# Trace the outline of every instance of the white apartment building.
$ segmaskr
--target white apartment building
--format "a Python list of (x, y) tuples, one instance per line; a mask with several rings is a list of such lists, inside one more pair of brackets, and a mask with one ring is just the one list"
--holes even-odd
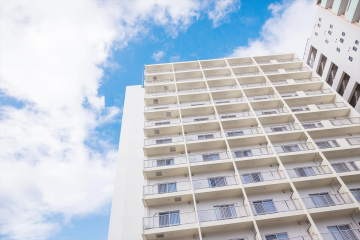
[(360, 17), (360, 4), (359, 0), (314, 0), (315, 4), (317, 4), (318, 8), (311, 37), (308, 40), (304, 55), (304, 60), (306, 60), (309, 66), (313, 68), (324, 81), (325, 81), (360, 113), (360, 43), (360, 25), (359, 21)]
[(153, 240), (157, 239), (190, 240), (196, 239), (211, 240), (360, 240), (360, 114), (305, 63), (293, 54), (277, 55), (171, 63), (145, 66), (144, 86), (127, 86), (124, 108), (119, 150), (119, 154), (108, 240)]

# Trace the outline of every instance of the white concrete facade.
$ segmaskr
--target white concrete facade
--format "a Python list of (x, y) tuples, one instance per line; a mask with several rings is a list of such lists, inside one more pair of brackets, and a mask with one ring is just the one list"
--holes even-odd
[[(311, 37), (308, 40), (304, 55), (304, 60), (321, 76), (323, 80), (327, 82), (348, 102), (360, 113), (360, 102), (359, 100), (360, 94), (360, 25), (359, 21), (360, 15), (360, 5), (359, 0), (314, 0), (318, 8)], [(320, 60), (327, 58), (325, 65)], [(316, 56), (310, 54), (316, 50)], [(346, 74), (351, 78), (348, 81)]]
[(145, 77), (144, 88), (137, 86), (128, 87), (125, 100), (117, 172), (110, 223), (109, 240), (167, 239), (254, 240), (286, 239), (295, 240), (360, 240), (359, 222), (360, 222), (360, 114), (303, 62), (294, 54), (220, 59), (152, 65), (145, 66)]

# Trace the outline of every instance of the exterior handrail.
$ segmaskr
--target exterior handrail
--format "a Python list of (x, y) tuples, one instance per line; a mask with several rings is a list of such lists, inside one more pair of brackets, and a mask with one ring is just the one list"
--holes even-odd
[(232, 219), (250, 216), (249, 215), (247, 207), (248, 206), (242, 205), (238, 206), (234, 205), (229, 205), (227, 206), (219, 207), (211, 209), (203, 210), (198, 210), (199, 221), (200, 223), (205, 222)]
[(158, 69), (156, 70), (145, 70), (145, 73), (157, 73), (168, 72), (172, 72), (172, 69)]
[(309, 91), (305, 91), (304, 90), (305, 94), (310, 95), (317, 95), (320, 91), (320, 94), (324, 94), (331, 93), (333, 92), (329, 89), (322, 89), (318, 90), (313, 90)]
[(327, 207), (332, 206), (348, 204), (352, 203), (352, 201), (348, 193), (344, 193), (340, 194), (336, 193), (337, 194), (330, 194), (320, 195), (312, 197), (308, 197), (302, 198), (303, 201), (305, 205), (308, 209), (317, 208)]
[(188, 224), (196, 223), (196, 217), (195, 212), (178, 212), (174, 211), (174, 212), (170, 211), (169, 214), (166, 214), (149, 217), (145, 217), (143, 218), (144, 224), (143, 222), (144, 230), (145, 230), (157, 228), (161, 228), (168, 227), (177, 226), (181, 225)]
[(313, 77), (309, 78), (305, 78), (295, 79), (293, 80), (297, 83), (302, 82), (317, 81), (320, 81), (320, 79), (316, 77)]
[(200, 69), (200, 66), (195, 66), (197, 67), (188, 67), (178, 68), (174, 68), (174, 71), (179, 71), (192, 70), (196, 70)]
[(333, 239), (340, 239), (353, 240), (357, 239), (356, 240), (360, 239), (360, 229), (358, 228), (353, 229), (343, 230), (334, 231), (320, 234), (324, 240)]
[(290, 199), (291, 200), (270, 201), (272, 202), (257, 201), (255, 201), (259, 203), (252, 203), (251, 206), (252, 211), (255, 216), (260, 215), (275, 214), (275, 213), (291, 211), (301, 210), (302, 208), (298, 200), (299, 199)]
[(346, 107), (346, 104), (343, 102), (333, 102), (331, 103), (326, 103), (320, 104), (316, 104), (316, 107), (319, 109), (330, 109), (335, 108)]
[(222, 64), (215, 64), (202, 66), (203, 69), (218, 68), (223, 68), (228, 67), (226, 63)]
[[(344, 118), (332, 119), (328, 120), (335, 126), (344, 125), (356, 124), (360, 124), (360, 117), (354, 117), (352, 118)], [(336, 123), (340, 123), (341, 124), (336, 124)], [(349, 122), (351, 123), (348, 123)]]

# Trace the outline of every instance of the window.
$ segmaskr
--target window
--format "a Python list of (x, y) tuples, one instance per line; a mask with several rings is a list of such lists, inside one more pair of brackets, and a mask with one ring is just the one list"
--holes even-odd
[(332, 206), (336, 205), (331, 196), (329, 193), (318, 193), (316, 194), (309, 194), (310, 197), (315, 207), (323, 207)]
[(164, 86), (164, 90), (169, 90), (169, 87), (168, 86)]
[(332, 31), (329, 30), (328, 33), (330, 36), (332, 33)]
[(287, 128), (283, 126), (278, 126), (280, 127), (272, 127), (273, 132), (276, 132), (287, 131)]
[(208, 181), (209, 187), (214, 188), (214, 187), (218, 187), (227, 186), (228, 185), (226, 179), (226, 177), (218, 177), (216, 178), (209, 178)]
[(218, 220), (230, 219), (238, 217), (237, 216), (234, 204), (229, 204), (225, 205), (218, 205), (214, 206), (216, 218)]
[(330, 28), (333, 29), (333, 25), (331, 24), (330, 23)]
[(350, 55), (348, 59), (350, 60), (348, 61), (351, 61), (352, 63), (353, 59)]
[(191, 106), (196, 106), (205, 105), (205, 103), (195, 103), (193, 104), (189, 105)]
[(166, 121), (168, 122), (155, 122), (155, 126), (162, 125), (169, 125), (170, 123), (170, 121)]
[(320, 28), (321, 26), (322, 25), (318, 23), (317, 26), (318, 27)]
[(277, 210), (273, 202), (273, 200), (264, 200), (262, 201), (255, 201), (253, 202), (253, 206), (255, 211), (255, 215), (260, 215), (272, 213), (276, 213), (277, 211)]
[(174, 165), (174, 159), (172, 158), (168, 158), (170, 159), (161, 159), (157, 160), (157, 166), (163, 166), (170, 165)]
[(263, 182), (264, 181), (262, 176), (261, 173), (252, 173), (250, 174), (243, 174), (242, 176), (244, 184), (251, 183)]
[(345, 32), (342, 32), (342, 36), (345, 36)]
[(156, 144), (159, 144), (172, 143), (172, 139), (170, 138), (166, 139), (160, 139), (156, 140)]
[(204, 117), (202, 118), (195, 118), (194, 120), (195, 122), (200, 121), (206, 121), (210, 119), (208, 117)]
[(340, 48), (337, 48), (336, 51), (340, 52)]
[(326, 38), (325, 43), (327, 43), (328, 45), (329, 42)]
[(253, 154), (251, 150), (241, 150), (239, 151), (235, 151), (234, 153), (236, 158), (246, 157), (250, 157), (254, 155)]
[(344, 39), (342, 38), (340, 38), (340, 42), (343, 43), (344, 41)]
[(153, 99), (153, 104), (158, 104), (158, 99)]
[(180, 223), (180, 216), (179, 211), (170, 211), (172, 212), (167, 212), (159, 213), (159, 227), (167, 227), (177, 225), (181, 224)]
[(286, 145), (288, 146), (284, 146), (282, 147), (284, 152), (288, 153), (289, 152), (295, 152), (300, 151), (300, 147), (299, 149), (298, 145)]
[(337, 91), (342, 97), (344, 93), (350, 79), (350, 76), (344, 72), (341, 80), (340, 81), (339, 87)]
[(357, 41), (356, 39), (355, 44), (358, 45), (359, 43), (358, 39)]
[(354, 171), (358, 171), (359, 169), (355, 163), (356, 162), (349, 162), (347, 163), (340, 163), (332, 164), (333, 167), (337, 173), (347, 172)]
[(277, 234), (266, 235), (265, 237), (265, 240), (285, 240), (289, 239), (288, 236), (288, 234), (286, 233), (279, 233)]
[(207, 161), (220, 160), (220, 155), (218, 154), (204, 154), (202, 155), (203, 161)]
[(234, 118), (237, 116), (235, 115), (224, 115), (220, 117), (223, 119), (230, 118)]
[(323, 55), (321, 55), (320, 61), (317, 72), (319, 75), (320, 76), (322, 76), (327, 60), (327, 57)]
[(274, 110), (269, 110), (267, 111), (262, 111), (263, 115), (266, 115), (275, 114), (278, 112)]
[(205, 134), (203, 135), (198, 135), (198, 140), (201, 140), (210, 139), (214, 138), (214, 134)]
[(294, 169), (296, 174), (297, 174), (298, 177), (304, 177), (311, 176), (315, 176), (316, 174), (312, 167), (303, 167), (301, 168), (296, 168)]
[(350, 191), (358, 202), (360, 202), (360, 188), (356, 188), (358, 189), (350, 189)]
[(357, 49), (354, 45), (352, 49), (354, 50), (352, 51), (355, 51), (356, 53)]
[(227, 132), (227, 136), (229, 137), (238, 136), (243, 136), (244, 134), (244, 132), (242, 131), (233, 131), (231, 132)]
[(322, 18), (319, 18), (320, 23), (322, 20)]
[(153, 81), (157, 81), (157, 77), (155, 75), (153, 78)]
[(358, 240), (358, 239), (355, 232), (352, 230), (351, 229), (349, 225), (339, 225), (335, 226), (331, 226), (327, 227), (329, 231), (332, 235), (333, 237), (333, 239), (340, 240)]
[(339, 145), (336, 140), (330, 140), (328, 141), (323, 141), (315, 142), (319, 149), (325, 149), (330, 148), (339, 147)]
[[(333, 82), (335, 78), (338, 68), (337, 65), (336, 65), (333, 63), (332, 62), (328, 76), (326, 80), (326, 81), (331, 87), (333, 84)], [(340, 49), (339, 50), (340, 52)]]
[(315, 61), (317, 52), (317, 49), (311, 46), (311, 48), (309, 56), (307, 63), (312, 69), (313, 67), (313, 65)]
[(360, 84), (358, 83), (356, 83), (355, 86), (354, 92), (353, 92), (349, 102), (351, 106), (355, 108), (356, 105), (360, 98)]
[(318, 36), (318, 34), (319, 33), (315, 32), (315, 36)]
[(168, 193), (175, 192), (177, 191), (177, 187), (176, 183), (166, 183), (164, 184), (158, 184), (158, 192), (159, 194)]

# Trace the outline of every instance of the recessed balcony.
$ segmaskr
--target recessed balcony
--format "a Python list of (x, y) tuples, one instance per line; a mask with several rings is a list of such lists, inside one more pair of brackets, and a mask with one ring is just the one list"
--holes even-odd
[(260, 109), (254, 110), (256, 115), (259, 116), (271, 115), (275, 115), (279, 114), (288, 113), (288, 111), (286, 107), (279, 107), (281, 108), (276, 108)]
[(152, 86), (159, 85), (170, 84), (175, 82), (175, 80), (172, 74), (161, 74), (163, 75), (155, 76), (146, 76), (145, 78), (144, 85), (147, 86)]
[(193, 180), (193, 186), (194, 190), (205, 189), (211, 188), (210, 189), (225, 187), (229, 186), (238, 185), (238, 184), (237, 180), (235, 176), (218, 176), (216, 177), (212, 177), (205, 179), (199, 179)]
[(188, 157), (190, 163), (196, 163), (205, 162), (216, 161), (225, 160), (230, 158), (227, 151), (218, 151), (213, 152), (206, 152), (193, 154), (189, 154)]
[(310, 111), (310, 108), (306, 105), (302, 106), (298, 106), (290, 107), (291, 111), (294, 112), (299, 112)]
[(212, 121), (217, 119), (216, 115), (201, 115), (199, 116), (193, 116), (183, 117), (182, 119), (183, 123), (201, 122), (203, 122)]
[(272, 84), (276, 86), (279, 85), (286, 85), (290, 83), (286, 80), (277, 80), (275, 81), (271, 81)]
[(168, 119), (151, 120), (149, 120), (144, 122), (145, 127), (153, 127), (158, 126), (156, 127), (164, 126), (180, 124), (180, 119), (178, 118), (170, 118)]
[(290, 58), (288, 59), (279, 59), (275, 60), (279, 63), (282, 63), (295, 62), (301, 61), (301, 59), (297, 58)]
[(237, 112), (223, 113), (219, 114), (219, 116), (221, 120), (230, 119), (236, 119), (248, 117), (252, 116), (252, 112), (248, 111), (241, 111)]
[[(359, 228), (353, 229), (345, 229), (349, 227), (347, 225), (344, 225), (337, 227), (338, 226), (330, 227), (331, 232), (321, 233), (322, 238), (325, 240), (359, 240), (360, 238), (360, 230)], [(342, 228), (347, 230), (341, 230)]]
[(287, 98), (296, 97), (299, 95), (295, 92), (289, 92), (285, 93), (282, 93), (279, 95), (283, 98)]
[(337, 162), (338, 163), (332, 162), (331, 164), (334, 169), (337, 173), (347, 173), (360, 171), (360, 160), (356, 161), (355, 161)]
[(237, 67), (248, 66), (255, 65), (255, 64), (251, 58), (249, 57), (245, 58), (237, 58), (227, 59), (228, 63), (231, 67)]
[(315, 165), (313, 166), (304, 166), (290, 169), (286, 169), (288, 174), (292, 179), (309, 178), (318, 176), (322, 176), (328, 174), (333, 174), (327, 165), (318, 165), (320, 166)]
[(212, 60), (204, 61), (200, 61), (201, 65), (202, 68), (205, 69), (221, 68), (225, 68), (228, 67), (226, 61), (222, 59), (218, 59), (220, 60)]
[(352, 137), (350, 138), (346, 138), (347, 142), (352, 146), (359, 146), (360, 144), (360, 137)]
[(283, 154), (299, 152), (306, 151), (310, 151), (315, 150), (315, 148), (311, 142), (303, 142), (299, 143), (296, 143), (279, 145), (275, 145), (274, 147), (275, 151), (279, 154)]
[(287, 73), (292, 72), (297, 72), (306, 71), (310, 71), (310, 69), (306, 67), (301, 67), (297, 68), (288, 68), (284, 69)]
[(317, 82), (322, 81), (318, 78), (316, 77), (313, 77), (309, 78), (304, 78), (294, 79), (295, 83), (306, 83), (313, 82)]
[(226, 90), (230, 90), (239, 89), (239, 85), (237, 85), (233, 84), (235, 85), (230, 85), (216, 86), (210, 87), (210, 91), (217, 91)]
[(200, 68), (199, 62), (195, 61), (194, 62), (190, 62), (176, 63), (173, 64), (174, 70), (174, 72), (189, 71), (199, 70)]
[(167, 73), (172, 72), (172, 65), (170, 64), (161, 64), (157, 65), (146, 65), (145, 68), (145, 74), (150, 74), (163, 73)]
[(214, 98), (214, 103), (217, 104), (226, 104), (230, 103), (243, 102), (245, 101), (245, 98), (243, 97), (236, 97), (234, 98), (229, 98), (217, 99), (215, 100)]
[(320, 110), (329, 109), (340, 108), (347, 107), (347, 105), (343, 102), (335, 102), (333, 103), (328, 103), (320, 104), (316, 104), (316, 107)]
[(310, 194), (310, 197), (302, 198), (302, 200), (304, 203), (307, 209), (320, 208), (331, 207), (340, 205), (349, 204), (353, 203), (348, 193), (344, 193), (340, 194), (336, 193), (337, 194), (321, 193), (316, 193), (314, 194)]
[(203, 106), (210, 105), (211, 103), (210, 99), (209, 101), (199, 101), (185, 102), (181, 102), (180, 105), (181, 108), (194, 107)]
[(194, 93), (198, 93), (207, 92), (207, 88), (205, 87), (198, 87), (200, 88), (196, 88), (180, 89), (178, 90), (178, 94), (183, 94)]
[(221, 221), (228, 220), (235, 220), (239, 218), (242, 218), (250, 216), (248, 212), (247, 206), (242, 205), (240, 206), (230, 205), (226, 206), (224, 205), (213, 209), (203, 210), (198, 211), (199, 220), (200, 224), (207, 222)]
[(144, 162), (144, 170), (143, 168), (144, 175), (147, 179), (162, 177), (176, 176), (181, 175), (188, 174), (188, 169), (186, 164), (187, 162), (186, 157), (183, 153), (183, 155), (169, 155), (166, 157), (157, 157), (149, 159), (145, 159)]
[(285, 124), (273, 125), (263, 126), (264, 129), (266, 133), (276, 133), (285, 132), (301, 130), (301, 128), (298, 123), (293, 123), (291, 124)]
[(146, 92), (145, 95), (147, 97), (162, 96), (172, 95), (176, 94), (176, 91), (174, 90), (168, 90), (164, 91), (150, 92)]
[(292, 200), (282, 200), (278, 201), (268, 200), (253, 201), (252, 205), (251, 203), (251, 208), (254, 215), (257, 216), (272, 214), (274, 214), (293, 211), (302, 210), (301, 204), (300, 204), (299, 200), (295, 199), (290, 199)]
[(247, 97), (249, 101), (255, 101), (262, 100), (273, 99), (278, 98), (277, 94), (273, 94), (269, 95), (263, 95), (247, 96)]
[(257, 76), (261, 75), (261, 72), (260, 72), (258, 67), (254, 66), (249, 67), (235, 68), (232, 69), (234, 73), (235, 77), (240, 78), (244, 78), (248, 77)]
[(245, 184), (253, 184), (266, 182), (270, 181), (286, 179), (285, 174), (282, 172), (284, 171), (260, 171), (262, 172), (257, 172), (247, 173), (241, 174), (241, 179), (244, 185)]
[(253, 157), (264, 156), (272, 154), (272, 152), (270, 148), (266, 147), (255, 147), (251, 148), (247, 147), (243, 147), (242, 149), (233, 150), (232, 152), (233, 156), (236, 160), (240, 160), (240, 159)]
[(150, 138), (144, 139), (144, 144), (145, 146), (156, 145), (168, 144), (175, 143), (183, 142), (184, 140), (183, 136), (181, 135), (176, 135), (172, 136), (166, 136), (154, 138)]
[(230, 138), (235, 138), (250, 135), (255, 135), (260, 134), (262, 133), (260, 128), (256, 127), (251, 127), (253, 128), (247, 128), (229, 129), (224, 129), (224, 131), (227, 137)]
[(218, 139), (223, 138), (223, 135), (221, 131), (216, 131), (218, 132), (212, 132), (194, 133), (186, 134), (185, 137), (186, 142), (197, 141), (204, 141), (214, 139)]
[(180, 106), (177, 104), (164, 104), (160, 105), (157, 105), (145, 106), (145, 111), (152, 111), (157, 110), (172, 109), (177, 108)]

